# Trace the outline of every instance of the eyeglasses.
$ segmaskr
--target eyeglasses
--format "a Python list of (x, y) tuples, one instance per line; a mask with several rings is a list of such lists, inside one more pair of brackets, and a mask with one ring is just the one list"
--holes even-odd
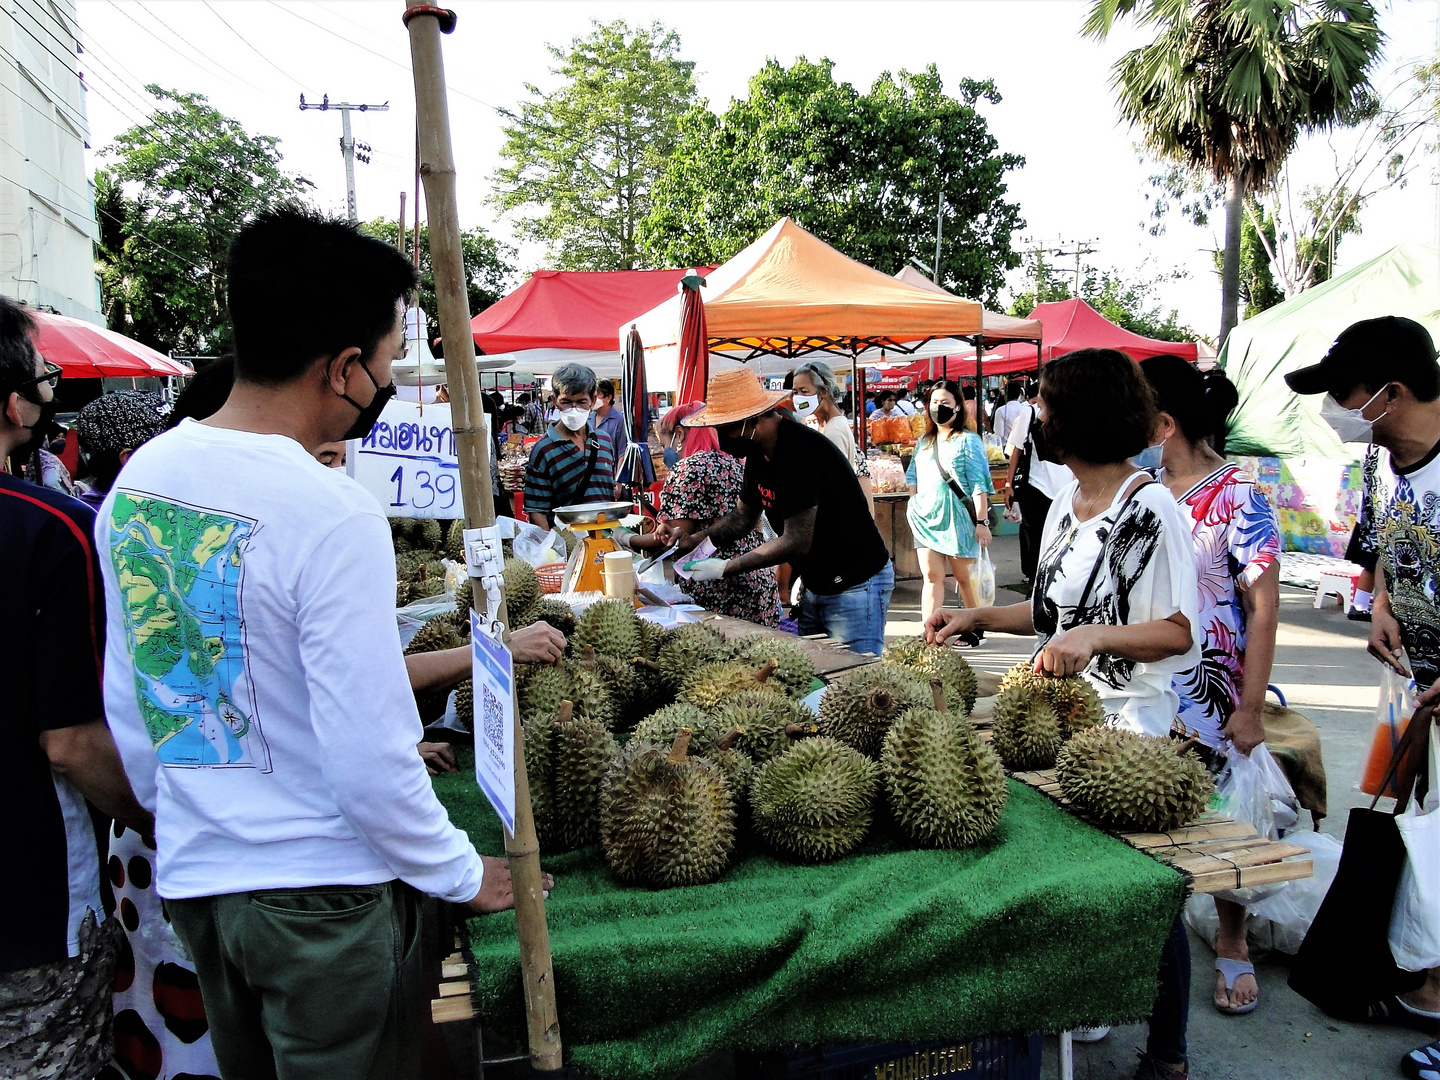
[(24, 380), (12, 386), (8, 392), (18, 393), (34, 403), (38, 404), (28, 391), (31, 387), (38, 391), (39, 386), (46, 383), (50, 385), (53, 391), (62, 375), (62, 368), (58, 365), (44, 360), (45, 372), (30, 379)]

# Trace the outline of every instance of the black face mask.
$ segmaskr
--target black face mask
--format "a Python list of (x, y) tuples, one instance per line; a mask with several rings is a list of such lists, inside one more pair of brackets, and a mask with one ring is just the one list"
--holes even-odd
[(937, 424), (944, 425), (950, 423), (956, 415), (955, 409), (947, 404), (941, 403), (932, 406), (930, 411), (932, 417)]
[(36, 401), (22, 392), (18, 392), (23, 399), (38, 406), (41, 413), (33, 425), (21, 425), (31, 432), (31, 437), (24, 443), (14, 448), (11, 453), (12, 460), (18, 465), (26, 464), (54, 430), (53, 419), (59, 403), (53, 398), (49, 401)]
[(717, 431), (717, 440), (721, 450), (729, 455), (738, 459), (745, 459), (753, 450), (755, 445), (752, 439), (722, 434)]
[(343, 437), (344, 441), (363, 439), (369, 435), (388, 402), (396, 395), (397, 388), (393, 382), (381, 387), (362, 361), (360, 366), (375, 387), (375, 392), (369, 404), (363, 406), (345, 394), (340, 395), (358, 410), (359, 414), (350, 428)]

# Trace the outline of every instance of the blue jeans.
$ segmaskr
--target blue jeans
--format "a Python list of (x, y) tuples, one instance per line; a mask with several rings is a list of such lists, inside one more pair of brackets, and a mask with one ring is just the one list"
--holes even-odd
[(1187, 1059), (1187, 1034), (1191, 969), (1191, 955), (1188, 935), (1181, 916), (1177, 916), (1162, 951), (1159, 975), (1159, 993), (1149, 1021), (1147, 1051), (1152, 1057), (1171, 1065), (1183, 1064)]
[(835, 595), (819, 595), (807, 589), (803, 591), (798, 626), (801, 635), (823, 633), (840, 641), (848, 648), (859, 653), (883, 654), (886, 618), (894, 581), (893, 565), (887, 561), (882, 569), (865, 582)]

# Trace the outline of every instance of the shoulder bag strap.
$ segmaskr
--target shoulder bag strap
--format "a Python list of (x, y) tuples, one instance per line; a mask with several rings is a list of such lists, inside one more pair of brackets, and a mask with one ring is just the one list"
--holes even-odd
[(943, 463), (938, 452), (939, 435), (938, 431), (932, 439), (932, 449), (936, 465), (947, 485), (965, 507), (973, 525), (979, 525), (981, 521), (976, 514), (973, 504), (973, 496), (967, 496), (956, 480)]
[(1147, 476), (1142, 482), (1133, 486), (1129, 491), (1116, 514), (1109, 531), (1107, 532), (1076, 609), (1084, 607), (1104, 562), (1108, 549), (1110, 539), (1138, 492), (1156, 481)]
[(573, 489), (566, 501), (558, 503), (560, 505), (572, 505), (582, 501), (589, 482), (594, 472), (598, 457), (599, 441), (599, 433), (591, 431), (589, 441), (589, 453), (586, 470), (582, 475), (577, 486)]

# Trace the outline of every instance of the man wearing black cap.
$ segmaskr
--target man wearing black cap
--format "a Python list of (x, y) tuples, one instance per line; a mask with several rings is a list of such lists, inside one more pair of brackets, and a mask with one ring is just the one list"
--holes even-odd
[[(1357, 538), (1362, 550), (1377, 557), (1382, 574), (1377, 574), (1368, 652), (1406, 678), (1405, 657), (1422, 692), (1418, 700), (1422, 706), (1440, 701), (1440, 365), (1432, 335), (1416, 321), (1395, 316), (1356, 322), (1341, 333), (1321, 362), (1285, 376), (1291, 389), (1300, 394), (1326, 394), (1319, 411), (1344, 443), (1372, 442), (1364, 467), (1364, 503)], [(1419, 989), (1382, 1002), (1371, 1013), (1434, 1033), (1440, 1030), (1440, 966), (1435, 966)], [(1439, 1040), (1410, 1054), (1402, 1062), (1402, 1070), (1411, 1078), (1440, 1072)]]

